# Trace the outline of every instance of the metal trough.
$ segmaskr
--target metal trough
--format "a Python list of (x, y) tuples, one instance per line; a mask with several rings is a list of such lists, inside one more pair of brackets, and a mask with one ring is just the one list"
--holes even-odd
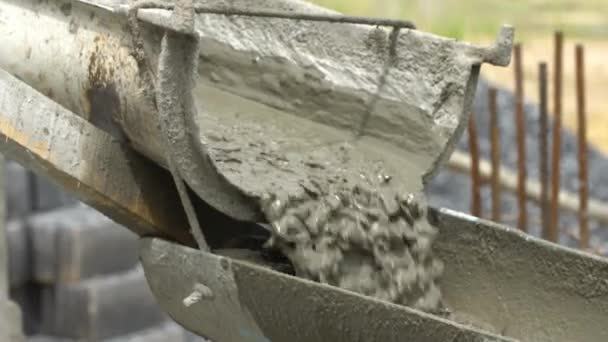
[(170, 316), (190, 330), (214, 341), (291, 341), (295, 342), (316, 341), (378, 341), (395, 342), (409, 340), (422, 342), (451, 341), (513, 341), (508, 338), (481, 331), (402, 306), (380, 301), (354, 293), (279, 273), (246, 261), (237, 260), (185, 247), (158, 239), (143, 239), (141, 243), (140, 253), (149, 285), (161, 305)]
[[(608, 339), (608, 260), (603, 258), (556, 245), (524, 234), (517, 230), (446, 209), (432, 210), (428, 215), (442, 230), (435, 249), (445, 263), (446, 272), (441, 283), (443, 293), (457, 323), (410, 309), (379, 301), (342, 290), (296, 278), (245, 262), (203, 252), (156, 239), (143, 239), (140, 254), (151, 288), (165, 310), (188, 329), (218, 341), (430, 341), (506, 341), (547, 342), (604, 341)], [(200, 301), (186, 307), (183, 301), (198, 289), (203, 291)]]
[[(241, 220), (260, 221), (264, 219), (255, 203), (280, 178), (297, 185), (303, 178), (279, 167), (268, 168), (265, 160), (251, 156), (263, 155), (270, 148), (286, 155), (311, 156), (323, 149), (338, 149), (341, 142), (348, 141), (360, 153), (384, 163), (387, 172), (410, 186), (412, 191), (420, 190), (423, 184), (449, 156), (466, 126), (481, 64), (485, 62), (500, 65), (509, 64), (513, 32), (508, 26), (502, 29), (494, 46), (484, 48), (406, 28), (391, 30), (358, 25), (210, 14), (196, 15), (194, 36), (199, 40), (200, 52), (195, 44), (182, 45), (183, 59), (178, 61), (162, 55), (161, 46), (164, 31), (172, 28), (171, 11), (159, 9), (140, 9), (136, 14), (142, 21), (142, 45), (152, 72), (159, 76), (170, 67), (182, 76), (172, 79), (184, 81), (164, 87), (189, 103), (179, 119), (160, 120), (145, 67), (134, 56), (134, 33), (128, 24), (126, 2), (117, 0), (66, 1), (2, 0), (0, 4), (0, 66), (75, 113), (119, 138), (128, 140), (135, 149), (162, 165), (168, 165), (160, 127), (164, 124), (171, 135), (168, 150), (178, 165), (182, 177), (197, 195), (219, 210)], [(265, 0), (256, 2), (256, 9), (296, 13), (332, 15), (336, 13), (308, 3), (296, 0)], [(196, 2), (202, 6), (226, 8), (227, 3), (208, 0)], [(248, 0), (230, 1), (230, 8), (250, 8)], [(246, 167), (236, 167), (229, 161), (239, 159)], [(192, 84), (189, 71), (197, 75)]]

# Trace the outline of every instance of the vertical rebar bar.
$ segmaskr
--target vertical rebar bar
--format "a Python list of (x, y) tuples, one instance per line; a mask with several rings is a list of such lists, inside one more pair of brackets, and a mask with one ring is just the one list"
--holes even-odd
[(491, 163), (492, 167), (491, 180), (491, 196), (492, 200), (491, 207), (491, 219), (496, 222), (501, 222), (501, 197), (500, 174), (500, 169), (501, 165), (500, 158), (500, 135), (497, 110), (497, 90), (491, 86), (488, 91), (488, 103), (490, 118), (491, 153)]
[(562, 103), (562, 73), (563, 37), (563, 33), (558, 31), (554, 37), (554, 97), (554, 121), (552, 149), (552, 167), (551, 165), (552, 175), (551, 212), (551, 226), (549, 240), (557, 243), (559, 236), (559, 205), (560, 183), (561, 137)]
[(481, 184), (480, 179), (479, 160), (479, 156), (478, 135), (475, 117), (475, 113), (472, 113), (469, 120), (468, 127), (469, 144), (471, 160), (471, 214), (477, 217), (481, 217), (482, 213), (481, 204), (481, 195), (480, 188)]
[[(9, 254), (7, 241), (6, 220), (6, 183), (5, 172), (6, 174), (5, 160), (4, 156), (0, 155), (0, 315), (4, 316), (5, 304), (9, 296), (8, 292), (10, 287), (9, 282)], [(1, 333), (0, 336), (8, 336)], [(0, 324), (0, 326), (7, 326), (4, 324)], [(2, 317), (1, 319), (5, 320), (6, 318)]]
[(584, 66), (584, 49), (582, 45), (578, 44), (575, 51), (576, 67), (576, 91), (577, 105), (578, 127), (578, 150), (579, 172), (579, 226), (580, 248), (585, 249), (589, 249), (588, 208), (588, 187), (587, 152), (586, 129), (586, 105)]
[(518, 167), (518, 187), (517, 191), (519, 215), (518, 218), (518, 228), (523, 231), (527, 231), (527, 213), (526, 182), (527, 175), (526, 164), (525, 128), (524, 105), (523, 94), (524, 90), (523, 79), (522, 52), (521, 44), (514, 45), (514, 65), (515, 87), (515, 111), (516, 131), (517, 145)]
[(548, 185), (549, 181), (548, 138), (548, 112), (547, 101), (548, 97), (547, 76), (547, 64), (543, 62), (539, 64), (538, 72), (539, 88), (539, 129), (538, 133), (539, 141), (539, 178), (541, 189), (540, 199), (541, 213), (541, 219), (542, 237), (549, 240), (550, 234), (549, 201), (549, 192)]

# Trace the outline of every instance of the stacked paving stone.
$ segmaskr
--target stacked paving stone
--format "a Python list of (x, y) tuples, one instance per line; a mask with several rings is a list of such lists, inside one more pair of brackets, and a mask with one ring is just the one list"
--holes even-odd
[[(0, 341), (9, 341), (20, 342), (25, 340), (21, 327), (22, 326), (21, 313), (20, 308), (9, 298), (8, 261), (8, 246), (6, 236), (5, 224), (0, 224)], [(5, 223), (6, 205), (4, 189), (5, 177), (4, 178), (5, 164), (4, 157), (0, 155), (0, 220)]]
[(34, 175), (13, 162), (8, 162), (6, 171), (7, 189), (7, 237), (9, 248), (9, 277), (11, 298), (19, 304), (23, 313), (24, 330), (30, 341), (203, 341), (188, 333), (165, 315), (157, 305), (149, 289), (137, 257), (137, 239), (134, 234), (62, 192), (50, 182)]

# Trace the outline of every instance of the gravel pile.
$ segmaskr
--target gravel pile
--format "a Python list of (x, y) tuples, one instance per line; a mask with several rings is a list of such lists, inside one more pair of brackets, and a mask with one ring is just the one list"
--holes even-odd
[[(428, 187), (428, 193), (432, 204), (470, 213), (471, 192), (470, 176), (443, 169)], [(499, 89), (497, 102), (499, 113), (499, 122), (501, 133), (501, 156), (503, 165), (515, 171), (517, 166), (516, 133), (514, 114), (514, 100), (512, 92), (504, 89)], [(588, 154), (589, 170), (589, 197), (608, 202), (608, 157), (591, 146)], [(562, 138), (561, 187), (576, 194), (578, 187), (577, 138), (574, 133), (563, 130)], [(526, 126), (527, 171), (529, 179), (539, 179), (539, 148), (538, 136), (539, 124), (539, 116), (537, 104), (525, 104)], [(478, 128), (480, 157), (490, 160), (489, 118), (487, 101), (488, 82), (480, 79), (474, 106)], [(560, 243), (576, 247), (577, 241), (564, 232), (577, 232), (578, 222), (576, 214), (562, 212), (561, 217), (561, 232)], [(518, 211), (515, 195), (503, 191), (503, 223), (514, 226), (517, 220)], [(591, 246), (601, 249), (608, 245), (608, 228), (590, 219)], [(533, 235), (540, 236), (540, 207), (529, 201), (529, 230)], [(485, 185), (482, 189), (482, 206), (484, 215), (489, 215), (491, 202), (489, 188)], [(469, 149), (467, 136), (465, 133), (457, 148), (465, 152)], [(550, 117), (548, 126), (552, 131), (552, 122)], [(549, 141), (549, 151), (551, 151), (551, 141)]]

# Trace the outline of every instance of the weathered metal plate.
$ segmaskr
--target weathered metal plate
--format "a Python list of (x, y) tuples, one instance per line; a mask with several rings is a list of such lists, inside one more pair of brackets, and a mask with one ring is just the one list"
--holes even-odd
[(193, 243), (172, 179), (165, 171), (134, 152), (128, 146), (69, 111), (6, 72), (0, 69), (0, 149), (4, 155), (37, 172), (50, 178), (67, 190), (76, 193), (79, 198), (140, 235), (164, 236), (186, 244)]
[(494, 332), (503, 334), (526, 341), (543, 342), (608, 341), (608, 259), (551, 243), (535, 238), (515, 229), (446, 209), (432, 210), (430, 217), (441, 228), (435, 246), (438, 256), (445, 262), (445, 272), (441, 283), (444, 296), (448, 304), (457, 314), (462, 313), (477, 322), (493, 328)]
[[(366, 341), (399, 342), (407, 340), (420, 342), (455, 341), (513, 341), (507, 338), (497, 336), (408, 308), (380, 301), (336, 288), (290, 276), (248, 263), (192, 249), (154, 238), (144, 238), (140, 245), (140, 254), (148, 282), (159, 303), (170, 316), (189, 330), (218, 342), (231, 341), (283, 341), (298, 342), (321, 341)], [(186, 307), (183, 300), (191, 296), (194, 289), (204, 289), (201, 300)]]

